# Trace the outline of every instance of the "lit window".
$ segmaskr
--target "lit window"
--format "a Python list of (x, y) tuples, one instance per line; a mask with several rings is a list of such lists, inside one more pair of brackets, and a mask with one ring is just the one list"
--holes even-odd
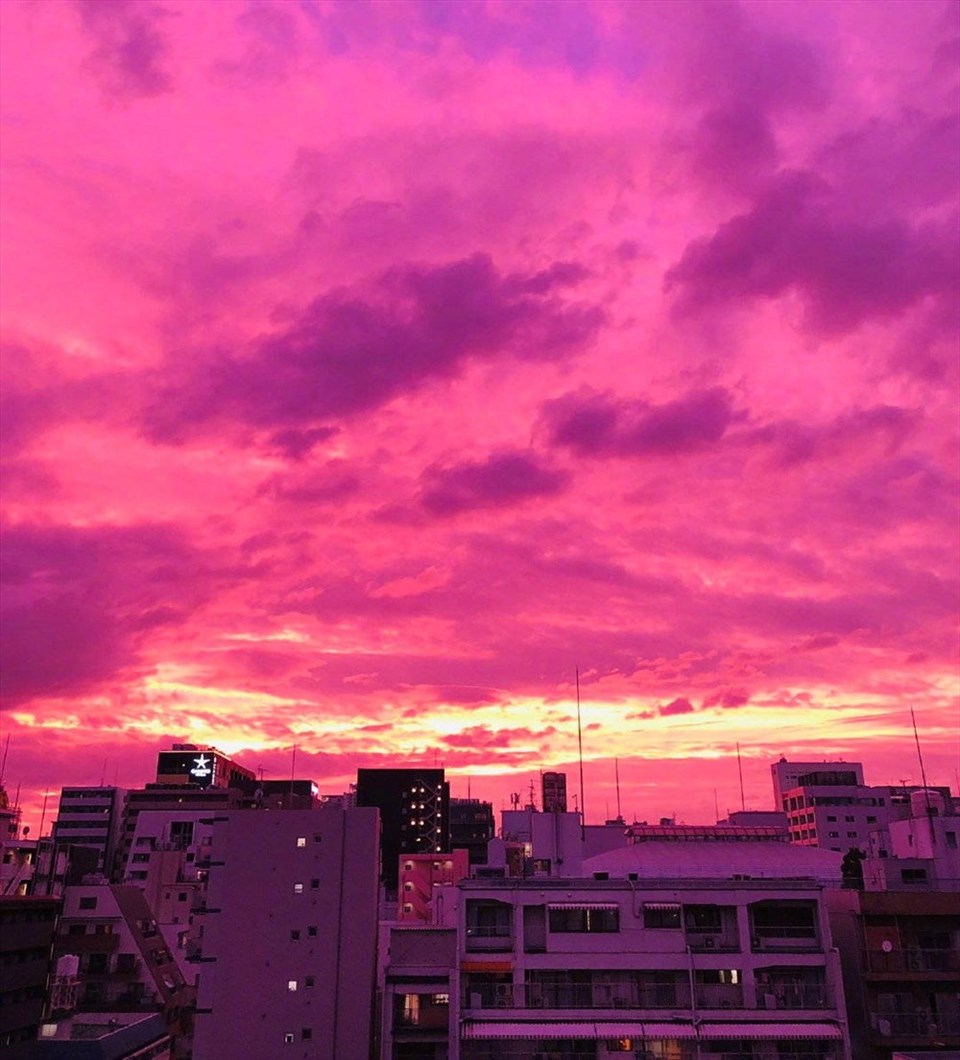
[(298, 981), (295, 979), (288, 981), (287, 986), (288, 991), (293, 992), (297, 991), (298, 987)]
[(304, 884), (301, 882), (295, 882), (294, 885), (294, 894), (302, 894), (304, 890)]
[(295, 1036), (292, 1032), (288, 1032), (284, 1034), (284, 1044), (293, 1044), (295, 1040)]
[(297, 837), (296, 844), (297, 848), (305, 848), (307, 844), (306, 837), (300, 836), (302, 837)]

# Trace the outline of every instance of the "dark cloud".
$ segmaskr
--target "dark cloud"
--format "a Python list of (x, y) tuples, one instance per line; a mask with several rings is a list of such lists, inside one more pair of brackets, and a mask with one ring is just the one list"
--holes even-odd
[(432, 467), (422, 474), (421, 504), (434, 515), (447, 516), (478, 509), (507, 507), (535, 498), (553, 496), (563, 491), (569, 480), (567, 473), (550, 468), (534, 454), (525, 452), (501, 452), (492, 455), (482, 462), (467, 462), (448, 467)]
[(695, 709), (692, 703), (686, 698), (677, 698), (666, 705), (661, 707), (658, 712), (660, 716), (673, 716), (692, 713)]
[(193, 370), (179, 359), (170, 363), (169, 376), (146, 415), (146, 431), (155, 440), (176, 442), (208, 422), (231, 417), (256, 426), (287, 430), (313, 428), (317, 420), (369, 411), (431, 380), (454, 377), (468, 357), (492, 357), (508, 353), (527, 359), (556, 359), (578, 349), (592, 337), (604, 317), (598, 308), (578, 303), (565, 305), (552, 292), (557, 285), (574, 283), (582, 274), (578, 267), (565, 262), (532, 276), (502, 276), (487, 255), (479, 254), (441, 266), (407, 265), (390, 268), (363, 291), (338, 290), (318, 298), (286, 328), (263, 338), (239, 355), (219, 354)]
[(795, 34), (776, 32), (760, 25), (743, 5), (722, 0), (708, 0), (690, 7), (687, 27), (689, 46), (682, 58), (681, 77), (682, 90), (691, 101), (724, 108), (744, 104), (769, 112), (818, 109), (828, 101), (831, 76), (824, 54)]
[(787, 466), (837, 454), (841, 449), (865, 443), (874, 451), (878, 448), (890, 454), (894, 453), (916, 428), (922, 418), (918, 410), (886, 405), (863, 409), (854, 408), (822, 424), (806, 424), (791, 420), (781, 420), (742, 432), (738, 438), (748, 446), (758, 445), (769, 448), (777, 465)]
[(290, 428), (274, 432), (269, 439), (271, 446), (289, 460), (298, 461), (310, 454), (315, 446), (337, 434), (338, 428), (326, 426), (303, 429)]
[(719, 706), (724, 709), (735, 709), (746, 705), (750, 699), (749, 693), (743, 689), (727, 689), (709, 696), (704, 700), (703, 707)]
[(358, 492), (361, 482), (360, 475), (347, 461), (331, 460), (323, 466), (301, 475), (273, 475), (258, 488), (258, 496), (268, 495), (284, 501), (299, 504), (314, 504), (331, 503), (345, 500)]
[(541, 420), (551, 444), (568, 448), (581, 455), (602, 457), (668, 454), (694, 450), (719, 441), (735, 418), (731, 395), (721, 387), (690, 392), (673, 401), (657, 405), (638, 399), (619, 398), (612, 394), (581, 391), (567, 395), (543, 405)]
[(168, 45), (159, 28), (166, 13), (161, 6), (142, 0), (76, 0), (83, 27), (95, 44), (89, 62), (103, 89), (111, 95), (130, 98), (154, 96), (172, 90), (172, 80), (163, 67)]
[(509, 728), (494, 730), (484, 725), (477, 725), (463, 730), (458, 733), (439, 738), (441, 743), (451, 748), (478, 749), (482, 748), (512, 750), (519, 744), (539, 743), (557, 731), (554, 726), (549, 726), (542, 730), (534, 730), (527, 728)]
[(822, 181), (804, 173), (784, 174), (758, 198), (752, 209), (722, 224), (712, 236), (693, 241), (665, 276), (665, 289), (678, 297), (674, 308), (682, 316), (698, 315), (704, 308), (740, 303), (753, 298), (775, 298), (794, 290), (804, 298), (809, 324), (816, 330), (831, 334), (849, 331), (869, 319), (896, 316), (926, 298), (955, 298), (959, 275), (955, 220), (913, 224), (902, 218), (876, 215), (862, 221), (839, 216), (834, 193)]
[(0, 580), (3, 590), (0, 655), (3, 695), (10, 703), (44, 695), (71, 696), (90, 690), (137, 661), (141, 637), (163, 626), (180, 624), (205, 595), (198, 556), (177, 531), (160, 525), (85, 528), (20, 525), (4, 527)]

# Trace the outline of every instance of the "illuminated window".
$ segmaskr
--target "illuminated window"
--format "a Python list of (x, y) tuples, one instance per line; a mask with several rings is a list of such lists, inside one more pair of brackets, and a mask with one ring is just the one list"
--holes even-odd
[(295, 882), (294, 885), (294, 894), (302, 894), (304, 890), (304, 884), (301, 882)]
[(288, 991), (293, 992), (297, 991), (298, 987), (298, 981), (294, 979), (288, 981), (287, 986)]
[(295, 1040), (295, 1036), (292, 1032), (288, 1032), (284, 1034), (284, 1044), (293, 1044)]
[(300, 836), (302, 837), (297, 837), (296, 844), (297, 848), (305, 848), (307, 844), (306, 837)]

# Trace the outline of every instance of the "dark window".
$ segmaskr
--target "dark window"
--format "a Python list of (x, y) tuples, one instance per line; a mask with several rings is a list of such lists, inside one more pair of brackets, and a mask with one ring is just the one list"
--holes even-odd
[(312, 1039), (312, 1028), (302, 1028), (301, 1033), (302, 1040), (307, 1041)]
[(318, 933), (318, 929), (317, 926), (309, 926), (307, 930), (308, 930), (308, 937), (316, 937)]
[(81, 897), (79, 900), (79, 908), (86, 910), (97, 909), (97, 897), (93, 896), (88, 897)]
[(299, 941), (301, 936), (301, 932), (297, 929), (292, 929), (290, 935), (291, 941)]
[(551, 932), (568, 933), (602, 933), (619, 931), (619, 909), (615, 907), (572, 907), (555, 907), (549, 909), (549, 928)]
[(681, 906), (667, 903), (651, 903), (644, 905), (643, 912), (644, 928), (681, 928)]

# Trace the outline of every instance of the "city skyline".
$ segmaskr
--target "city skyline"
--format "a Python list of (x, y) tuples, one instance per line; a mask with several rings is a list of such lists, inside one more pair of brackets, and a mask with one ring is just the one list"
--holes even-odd
[(578, 688), (589, 822), (616, 814), (615, 758), (623, 814), (700, 821), (739, 807), (738, 747), (747, 806), (769, 804), (769, 764), (779, 758), (864, 760), (871, 783), (920, 782), (913, 714), (929, 783), (958, 788), (958, 119), (955, 3), (209, 4), (116, 2), (6, 6), (0, 35), (3, 162), (3, 543), (2, 682), (7, 789), (35, 825), (45, 793), (66, 784), (143, 784), (159, 751), (179, 741), (214, 745), (273, 780), (296, 774), (341, 792), (363, 767), (443, 765), (457, 797), (523, 794), (540, 769), (567, 771), (569, 795), (578, 794)]

